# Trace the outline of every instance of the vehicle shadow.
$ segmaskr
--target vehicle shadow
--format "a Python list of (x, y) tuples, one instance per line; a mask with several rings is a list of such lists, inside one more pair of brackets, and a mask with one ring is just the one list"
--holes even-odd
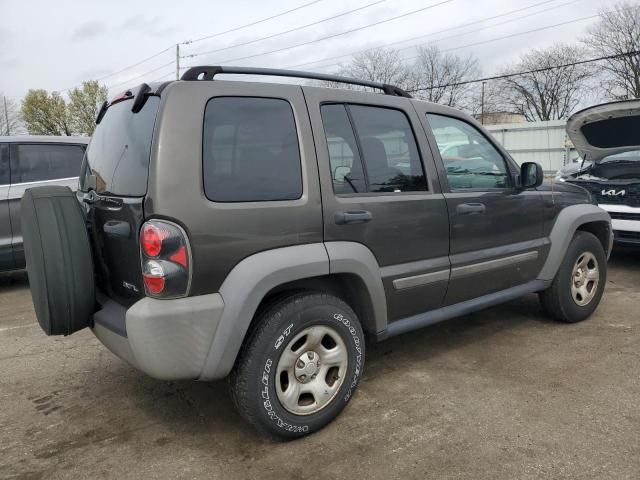
[[(154, 417), (156, 421), (173, 430), (178, 429), (192, 435), (224, 435), (225, 441), (241, 440), (245, 449), (249, 441), (254, 447), (271, 443), (261, 437), (241, 419), (234, 408), (226, 380), (208, 383), (191, 381), (163, 382), (151, 379), (132, 369), (128, 374), (119, 375), (124, 382), (118, 394), (137, 399), (136, 403), (149, 403), (149, 408), (144, 414)], [(553, 322), (545, 318), (535, 295), (530, 295), (510, 303), (448, 321), (397, 337), (379, 344), (367, 343), (367, 361), (363, 382), (374, 381), (377, 377), (398, 371), (400, 375), (404, 364), (409, 361), (413, 364), (424, 362), (452, 350), (457, 350), (470, 344), (481, 343), (503, 331), (519, 327), (531, 321), (544, 324)]]
[(640, 272), (640, 246), (635, 247), (631, 246), (614, 245), (609, 261), (609, 266), (611, 266), (622, 269), (626, 272), (630, 273), (633, 272)]
[(27, 287), (28, 289), (28, 279), (26, 270), (15, 270), (17, 271), (0, 272), (0, 293), (2, 292), (15, 290)]

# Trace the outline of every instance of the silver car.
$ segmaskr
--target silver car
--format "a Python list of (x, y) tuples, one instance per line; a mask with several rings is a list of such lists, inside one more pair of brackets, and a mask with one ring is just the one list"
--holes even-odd
[(32, 187), (44, 185), (61, 185), (76, 189), (81, 164), (89, 137), (21, 136), (0, 136), (0, 271), (4, 271), (24, 268), (25, 264), (20, 223), (20, 200), (25, 190)]

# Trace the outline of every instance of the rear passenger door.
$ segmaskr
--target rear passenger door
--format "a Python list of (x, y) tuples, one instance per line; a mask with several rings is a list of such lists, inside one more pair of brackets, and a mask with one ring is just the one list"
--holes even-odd
[(4, 143), (0, 143), (0, 270), (8, 270), (14, 268), (14, 264), (12, 248), (12, 242), (11, 223), (9, 215), (9, 211), (8, 200), (10, 184), (9, 144)]
[(17, 143), (11, 145), (10, 153), (11, 159), (11, 186), (8, 194), (9, 204), (9, 212), (12, 228), (12, 242), (16, 268), (22, 268), (24, 264), (24, 257), (20, 217), (20, 201), (26, 189), (46, 185), (58, 185), (67, 186), (73, 190), (77, 188), (79, 173), (85, 149), (85, 145), (56, 143)]
[[(521, 189), (514, 183), (520, 169), (488, 136), (466, 118), (456, 116), (448, 110), (439, 111), (423, 112), (424, 120), (440, 163), (442, 183), (447, 186), (445, 192), (450, 221), (450, 241), (451, 277), (445, 303), (450, 305), (523, 284), (535, 279), (546, 256), (549, 244), (543, 230), (543, 197), (534, 189)], [(425, 108), (428, 104), (420, 104), (416, 108)]]
[(398, 97), (305, 87), (304, 91), (311, 117), (320, 171), (323, 204), (325, 241), (349, 241), (363, 244), (370, 249), (380, 265), (387, 303), (389, 321), (405, 318), (439, 307), (445, 295), (449, 273), (448, 246), (448, 223), (446, 205), (438, 183), (429, 149), (410, 100)]

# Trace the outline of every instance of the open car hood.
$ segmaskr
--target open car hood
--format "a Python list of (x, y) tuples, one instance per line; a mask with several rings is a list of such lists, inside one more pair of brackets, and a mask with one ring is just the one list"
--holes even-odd
[(596, 163), (608, 156), (629, 151), (640, 150), (640, 100), (627, 100), (603, 104), (582, 110), (572, 115), (567, 121), (566, 130), (569, 137), (583, 159)]

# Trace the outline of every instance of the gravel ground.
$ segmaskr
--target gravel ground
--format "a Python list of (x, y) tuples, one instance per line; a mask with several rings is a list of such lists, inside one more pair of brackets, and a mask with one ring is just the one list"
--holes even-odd
[(164, 382), (147, 378), (112, 355), (86, 330), (66, 338), (45, 336), (36, 324), (24, 273), (0, 275), (0, 478), (92, 478), (323, 479), (350, 478), (383, 479), (466, 478), (479, 479), (548, 478), (640, 478), (640, 250), (617, 250), (611, 260), (606, 292), (599, 309), (591, 319), (578, 325), (559, 325), (544, 318), (535, 295), (412, 333), (369, 348), (365, 373), (357, 395), (338, 420), (319, 433), (299, 441), (279, 443), (259, 438), (234, 412), (224, 383)]

